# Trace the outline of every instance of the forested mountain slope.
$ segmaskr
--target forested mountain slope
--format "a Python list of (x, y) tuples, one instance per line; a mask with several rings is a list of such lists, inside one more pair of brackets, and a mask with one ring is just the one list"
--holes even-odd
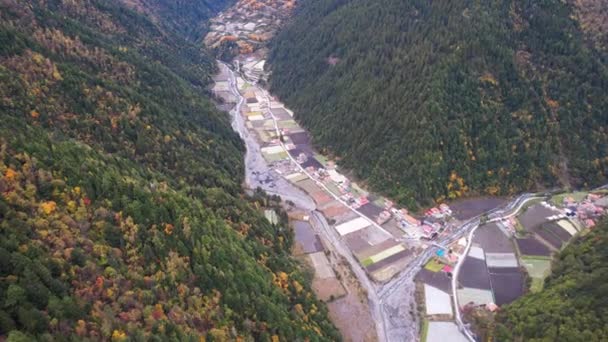
[(545, 281), (544, 289), (539, 293), (526, 295), (507, 307), (498, 315), (495, 341), (604, 341), (608, 333), (605, 318), (608, 314), (608, 232), (608, 222), (604, 221), (589, 234), (576, 240), (563, 251), (553, 265), (551, 274)]
[(208, 23), (207, 19), (211, 18), (216, 13), (228, 7), (233, 4), (236, 0), (201, 0), (197, 1), (187, 0), (118, 0), (128, 7), (148, 16), (152, 21), (158, 24), (162, 24), (167, 28), (180, 34), (188, 40), (195, 41), (202, 39), (208, 27)]
[(576, 11), (563, 1), (490, 1), (306, 0), (301, 2), (294, 19), (276, 38), (270, 56), (271, 88), (294, 109), (299, 120), (312, 131), (317, 144), (327, 148), (341, 158), (341, 163), (369, 181), (372, 186), (412, 207), (433, 201), (482, 193), (504, 195), (555, 185), (588, 186), (604, 182), (608, 174), (608, 71), (601, 37), (591, 37), (592, 30), (580, 31), (578, 17), (593, 22), (580, 7)]
[(269, 205), (269, 200), (258, 193), (253, 199), (242, 193), (244, 146), (230, 127), (226, 114), (216, 111), (203, 90), (214, 68), (212, 60), (161, 18), (130, 9), (120, 1), (4, 0), (0, 2), (0, 340), (19, 341), (47, 340), (222, 341), (258, 341), (339, 340), (336, 329), (328, 322), (325, 306), (314, 298), (307, 279), (289, 255), (293, 233), (264, 219), (258, 208)]

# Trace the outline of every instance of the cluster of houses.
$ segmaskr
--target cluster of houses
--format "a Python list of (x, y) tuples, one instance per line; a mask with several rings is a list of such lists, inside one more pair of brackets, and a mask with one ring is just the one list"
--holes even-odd
[(578, 201), (572, 196), (566, 196), (563, 200), (563, 204), (567, 216), (578, 219), (583, 224), (587, 227), (594, 227), (598, 219), (606, 214), (608, 210), (608, 197), (598, 193), (590, 193), (582, 200)]
[(440, 206), (431, 208), (426, 211), (423, 218), (419, 219), (411, 215), (408, 210), (403, 208), (399, 209), (394, 207), (389, 209), (390, 213), (397, 219), (401, 227), (406, 233), (412, 237), (418, 238), (433, 239), (446, 229), (447, 223), (451, 217), (452, 211), (447, 204), (441, 204)]
[(211, 48), (217, 48), (228, 42), (234, 42), (239, 49), (239, 53), (244, 54), (252, 53), (265, 45), (274, 35), (277, 29), (284, 19), (290, 15), (295, 5), (295, 0), (285, 1), (257, 0), (251, 1), (241, 0), (234, 6), (222, 13), (212, 20), (208, 33), (204, 39), (204, 43)]
[(425, 216), (422, 222), (422, 227), (423, 237), (427, 239), (431, 239), (435, 238), (438, 234), (442, 232), (448, 227), (447, 222), (451, 217), (452, 211), (447, 204), (443, 203), (438, 207), (434, 207), (429, 209), (425, 212)]
[[(452, 218), (452, 211), (450, 207), (444, 203), (429, 209), (425, 212), (423, 217), (420, 219), (411, 214), (407, 209), (396, 207), (393, 202), (384, 199), (384, 206), (377, 209), (379, 213), (374, 218), (377, 224), (382, 225), (394, 218), (405, 233), (411, 237), (418, 238), (432, 239), (442, 232), (448, 227), (447, 222)], [(307, 171), (316, 179), (336, 190), (338, 196), (352, 208), (357, 209), (370, 204), (370, 199), (368, 195), (354, 190), (351, 183), (348, 178), (338, 172), (332, 162), (322, 167), (307, 166)], [(301, 164), (306, 163), (313, 157), (301, 152), (296, 158), (297, 162)]]
[(444, 218), (444, 217), (452, 215), (452, 211), (448, 205), (444, 203), (443, 203), (438, 206), (440, 207), (435, 207), (428, 209), (425, 213), (426, 216), (431, 216), (437, 218)]
[[(358, 209), (370, 203), (367, 193), (357, 193), (352, 187), (350, 180), (338, 172), (333, 165), (328, 165), (327, 168), (323, 167), (315, 169), (315, 166), (308, 166), (307, 170), (313, 177), (315, 179), (320, 181), (330, 188), (336, 195), (353, 209)], [(303, 164), (308, 158), (309, 157), (303, 158)], [(298, 158), (298, 162), (300, 163), (300, 158)]]
[[(448, 227), (447, 222), (451, 219), (452, 211), (447, 204), (442, 204), (426, 211), (423, 218), (419, 219), (412, 215), (407, 209), (395, 207), (393, 202), (385, 199), (384, 206), (375, 218), (376, 222), (381, 226), (393, 218), (397, 221), (404, 232), (412, 237), (417, 238), (433, 239)], [(334, 169), (320, 169), (314, 171), (313, 175), (325, 182), (333, 182), (341, 192), (340, 198), (356, 210), (370, 203), (368, 195), (363, 194), (359, 194), (353, 191), (347, 178), (340, 174)]]
[[(334, 162), (325, 160), (315, 155), (310, 147), (310, 142), (306, 140), (302, 141), (302, 136), (306, 134), (293, 122), (293, 114), (289, 112), (279, 103), (275, 106), (272, 98), (269, 104), (253, 87), (244, 91), (245, 104), (244, 109), (244, 114), (249, 122), (248, 126), (258, 132), (265, 145), (262, 149), (264, 156), (276, 166), (278, 172), (288, 174), (296, 171), (290, 165), (287, 153), (316, 181), (323, 183), (329, 190), (351, 208), (359, 210), (376, 223), (381, 226), (394, 220), (403, 233), (411, 238), (420, 239), (433, 239), (449, 228), (448, 222), (452, 217), (452, 209), (445, 203), (427, 210), (421, 218), (417, 217), (404, 208), (399, 208), (387, 199), (371, 196), (338, 171)], [(253, 69), (254, 59), (244, 61), (243, 66), (245, 71)], [(276, 120), (280, 135), (276, 135), (273, 120)], [(268, 135), (267, 140), (262, 137)], [(269, 116), (270, 111), (274, 117)]]
[(418, 227), (422, 235), (421, 237), (428, 240), (436, 238), (440, 234), (445, 231), (450, 229), (451, 225), (449, 223), (452, 217), (452, 212), (450, 208), (446, 204), (442, 204), (437, 208), (432, 208), (426, 211), (424, 216), (421, 221), (421, 225)]

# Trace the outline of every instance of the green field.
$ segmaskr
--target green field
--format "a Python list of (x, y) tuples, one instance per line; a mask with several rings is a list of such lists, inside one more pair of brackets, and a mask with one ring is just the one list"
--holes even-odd
[(425, 342), (426, 342), (427, 337), (429, 328), (429, 322), (425, 317), (423, 320), (421, 332), (421, 336), (420, 341)]
[(520, 223), (518, 219), (514, 220), (516, 221), (515, 228), (518, 233), (522, 233), (526, 231), (522, 224)]
[(384, 208), (386, 204), (385, 198), (381, 197), (373, 201), (374, 204), (382, 208)]
[(434, 259), (431, 259), (424, 267), (424, 268), (432, 272), (437, 272), (441, 270), (444, 266), (443, 264), (439, 262)]
[(354, 196), (368, 196), (368, 192), (367, 192), (356, 184), (357, 183), (351, 183), (351, 191), (352, 191)]
[(543, 257), (533, 257), (525, 256), (521, 258), (522, 265), (523, 264), (532, 280), (531, 289), (532, 292), (536, 292), (541, 290), (543, 286), (543, 282), (546, 276), (549, 275), (551, 268), (551, 259)]
[(277, 121), (279, 128), (294, 129), (299, 128), (299, 125), (293, 120), (283, 120), (281, 121)]
[(369, 258), (367, 258), (361, 261), (362, 266), (366, 267), (372, 265), (374, 263), (372, 259), (371, 258), (370, 256)]
[(532, 278), (531, 286), (530, 287), (530, 291), (533, 293), (539, 292), (542, 290), (544, 282), (544, 279), (536, 278)]
[(269, 162), (273, 162), (281, 160), (288, 158), (288, 156), (287, 152), (282, 152), (278, 153), (271, 154), (267, 153), (262, 153), (264, 158), (265, 159)]
[(314, 153), (314, 158), (318, 161), (324, 166), (327, 166), (328, 163), (328, 159), (324, 156), (318, 153)]
[(248, 83), (246, 82), (240, 86), (239, 89), (241, 91), (243, 91), (248, 89), (252, 86)]

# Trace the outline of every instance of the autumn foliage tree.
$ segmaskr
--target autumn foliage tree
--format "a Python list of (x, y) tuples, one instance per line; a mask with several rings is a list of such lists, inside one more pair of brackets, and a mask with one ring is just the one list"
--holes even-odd
[[(340, 336), (328, 320), (326, 308), (314, 296), (297, 263), (289, 255), (292, 236), (279, 225), (271, 225), (259, 211), (260, 205), (275, 206), (277, 201), (260, 192), (250, 197), (241, 192), (244, 148), (225, 114), (217, 111), (204, 90), (214, 69), (212, 60), (165, 20), (176, 12), (153, 18), (115, 1), (8, 1), (0, 2), (0, 230), (0, 341), (73, 340), (135, 341), (164, 340), (195, 341), (338, 340)], [(281, 272), (288, 275), (287, 286), (277, 287), (272, 278)]]

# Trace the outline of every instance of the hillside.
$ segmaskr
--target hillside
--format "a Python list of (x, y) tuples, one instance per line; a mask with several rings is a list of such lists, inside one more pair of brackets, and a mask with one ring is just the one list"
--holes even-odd
[(604, 319), (608, 313), (606, 295), (608, 291), (606, 284), (608, 280), (608, 222), (604, 221), (589, 234), (576, 240), (563, 251), (553, 265), (551, 275), (547, 278), (542, 292), (526, 295), (507, 307), (497, 316), (496, 341), (603, 341), (608, 332)]
[(608, 121), (608, 71), (601, 37), (579, 27), (580, 22), (591, 23), (602, 19), (584, 12), (584, 0), (575, 10), (562, 1), (485, 1), (307, 0), (300, 3), (294, 18), (275, 38), (270, 55), (271, 87), (296, 113), (298, 120), (311, 130), (316, 144), (339, 157), (341, 164), (369, 182), (372, 187), (411, 207), (436, 201), (480, 194), (505, 195), (558, 185), (577, 187), (604, 183), (608, 175), (608, 133), (605, 128)]
[(152, 22), (163, 25), (168, 29), (182, 36), (191, 41), (197, 41), (203, 38), (207, 31), (209, 24), (208, 20), (218, 12), (229, 7), (237, 0), (208, 0), (202, 1), (180, 0), (169, 1), (165, 0), (117, 0), (129, 8), (147, 16)]
[[(251, 197), (242, 193), (244, 145), (230, 127), (228, 116), (216, 110), (205, 90), (215, 66), (212, 59), (166, 19), (131, 9), (134, 1), (111, 1), (7, 0), (0, 4), (0, 340), (19, 341), (45, 340), (180, 341), (255, 341), (339, 340), (339, 335), (327, 318), (327, 308), (313, 296), (309, 280), (289, 254), (294, 235), (281, 224), (272, 226), (260, 213), (260, 207), (277, 207), (277, 201), (258, 193)], [(175, 1), (144, 2), (152, 12), (159, 10), (153, 4), (166, 4), (162, 9), (172, 11)], [(163, 16), (177, 18), (181, 14), (164, 12)]]

